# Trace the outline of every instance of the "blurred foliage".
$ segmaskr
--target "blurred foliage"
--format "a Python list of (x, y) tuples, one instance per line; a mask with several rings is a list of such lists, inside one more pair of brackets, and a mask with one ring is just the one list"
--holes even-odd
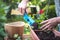
[(4, 3), (0, 1), (0, 40), (4, 40), (3, 39), (5, 35), (4, 26), (5, 21), (6, 23), (6, 17), (5, 10), (6, 4), (2, 4)]
[[(49, 20), (49, 18), (52, 18), (57, 16), (55, 11), (55, 5), (50, 5), (50, 6), (47, 5), (42, 9), (46, 12), (44, 12)], [(48, 7), (49, 7), (49, 8)], [(47, 9), (48, 9), (48, 10)]]
[[(11, 17), (10, 12), (11, 14), (11, 9), (16, 7), (13, 5), (16, 3), (10, 3), (9, 0), (0, 0), (0, 40), (4, 40), (4, 36), (6, 36), (6, 34), (4, 29), (4, 25), (8, 20), (9, 22), (9, 20)], [(7, 17), (8, 14), (9, 17)], [(10, 0), (10, 1), (11, 1), (12, 0)], [(16, 1), (17, 0), (15, 0), (15, 1)], [(11, 4), (12, 4), (12, 5), (11, 6)], [(11, 20), (10, 19), (10, 21), (11, 21)]]

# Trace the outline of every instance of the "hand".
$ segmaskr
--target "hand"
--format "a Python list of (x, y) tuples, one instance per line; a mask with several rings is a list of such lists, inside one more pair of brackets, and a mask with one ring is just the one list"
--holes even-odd
[(52, 30), (55, 35), (56, 36), (60, 36), (60, 32), (54, 29)]
[(22, 16), (24, 14), (27, 4), (27, 2), (23, 1), (18, 5), (18, 8)]
[(40, 27), (42, 28), (39, 29), (45, 30), (48, 29), (46, 30), (51, 30), (51, 28), (54, 28), (58, 23), (57, 24), (57, 20), (58, 22), (57, 17), (53, 18), (52, 18), (42, 22), (40, 24), (44, 25)]

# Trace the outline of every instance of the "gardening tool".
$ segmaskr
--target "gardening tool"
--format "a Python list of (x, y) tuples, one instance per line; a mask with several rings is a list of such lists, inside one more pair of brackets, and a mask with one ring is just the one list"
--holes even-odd
[(28, 22), (29, 25), (31, 25), (35, 22), (32, 18), (28, 16), (27, 12), (25, 12), (23, 18), (24, 16), (24, 20)]
[(34, 26), (33, 29), (38, 29), (38, 23), (35, 22), (32, 18), (28, 16), (27, 12), (25, 12), (23, 16), (24, 20), (31, 26)]

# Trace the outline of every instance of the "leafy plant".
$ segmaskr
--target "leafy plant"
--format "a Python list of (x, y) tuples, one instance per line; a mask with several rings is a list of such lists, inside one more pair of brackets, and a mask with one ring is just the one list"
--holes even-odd
[(46, 15), (48, 19), (51, 18), (56, 17), (57, 16), (55, 10), (55, 5), (50, 5), (48, 9), (48, 5), (47, 5), (42, 9), (44, 10)]

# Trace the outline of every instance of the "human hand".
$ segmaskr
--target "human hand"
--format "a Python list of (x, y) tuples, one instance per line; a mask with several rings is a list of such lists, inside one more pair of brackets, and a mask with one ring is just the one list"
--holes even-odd
[(25, 10), (27, 6), (27, 2), (23, 1), (18, 5), (19, 12), (20, 10), (21, 15), (24, 15)]
[(54, 29), (52, 30), (55, 35), (56, 36), (60, 36), (60, 32)]
[(41, 24), (43, 25), (39, 28), (42, 30), (47, 30), (45, 29), (50, 30), (52, 29), (50, 28), (53, 28), (58, 24), (57, 19), (57, 17), (53, 18), (52, 18), (42, 22), (39, 24)]

